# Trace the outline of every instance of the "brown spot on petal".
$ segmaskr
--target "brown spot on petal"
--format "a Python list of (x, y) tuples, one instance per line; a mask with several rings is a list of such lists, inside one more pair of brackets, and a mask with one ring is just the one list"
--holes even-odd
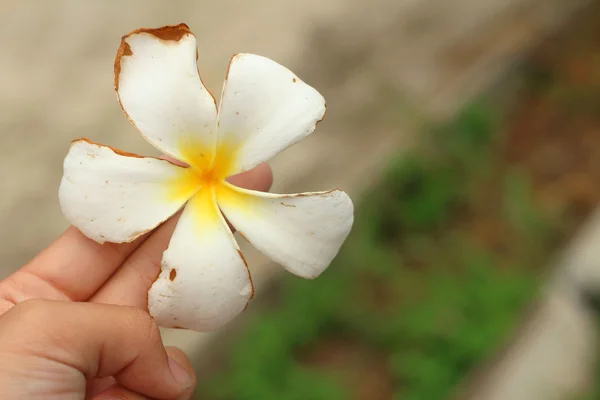
[(293, 83), (296, 83), (297, 81), (298, 80), (294, 77), (292, 80)]
[(251, 286), (251, 295), (249, 299), (249, 300), (253, 299), (255, 294), (255, 290), (251, 274), (250, 273), (247, 262), (242, 252), (239, 249), (237, 250), (240, 257), (244, 263), (248, 276)]
[(172, 329), (178, 329), (185, 330), (187, 329), (181, 326), (173, 326)]
[(174, 281), (177, 275), (177, 273), (176, 269), (172, 268), (174, 269), (171, 269), (169, 275), (169, 279), (171, 282)]
[(287, 204), (283, 202), (280, 202), (281, 205), (285, 207), (296, 208), (296, 206), (291, 204)]

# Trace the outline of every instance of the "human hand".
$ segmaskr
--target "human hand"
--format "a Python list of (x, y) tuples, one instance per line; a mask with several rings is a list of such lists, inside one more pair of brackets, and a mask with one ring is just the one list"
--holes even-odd
[[(188, 399), (195, 387), (195, 374), (188, 359), (181, 350), (163, 347), (157, 325), (147, 312), (147, 292), (160, 270), (161, 258), (176, 224), (175, 216), (150, 233), (130, 243), (122, 244), (105, 243), (101, 245), (87, 238), (74, 228), (69, 228), (59, 239), (26, 265), (0, 283), (0, 391), (3, 399), (42, 399), (46, 400), (87, 399)], [(272, 182), (271, 171), (265, 163), (251, 170), (231, 178), (232, 184), (254, 190), (268, 190)]]

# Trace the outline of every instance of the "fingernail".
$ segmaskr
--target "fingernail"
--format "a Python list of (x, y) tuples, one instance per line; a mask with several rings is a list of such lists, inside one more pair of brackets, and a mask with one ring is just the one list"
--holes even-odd
[(194, 378), (173, 358), (169, 356), (168, 361), (170, 369), (173, 375), (178, 382), (184, 389), (193, 386), (194, 382)]

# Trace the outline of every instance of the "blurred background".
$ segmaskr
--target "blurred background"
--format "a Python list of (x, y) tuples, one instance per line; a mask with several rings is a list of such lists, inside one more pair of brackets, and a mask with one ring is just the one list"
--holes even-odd
[(600, 305), (600, 214), (596, 212), (600, 191), (600, 1), (570, 0), (285, 0), (158, 1), (24, 0), (17, 2), (0, 0), (0, 134), (2, 195), (0, 199), (0, 237), (1, 273), (4, 277), (53, 241), (67, 226), (58, 206), (57, 190), (70, 140), (82, 137), (140, 154), (155, 154), (124, 118), (113, 92), (113, 60), (121, 36), (133, 29), (186, 22), (198, 37), (200, 71), (211, 92), (218, 93), (230, 55), (237, 52), (258, 53), (286, 65), (326, 96), (328, 115), (315, 134), (272, 160), (276, 192), (294, 192), (339, 187), (351, 193), (357, 207), (355, 228), (339, 256), (320, 278), (310, 283), (286, 274), (248, 246), (243, 246), (257, 285), (258, 297), (234, 324), (214, 335), (165, 330), (164, 341), (182, 346), (193, 358), (201, 379), (196, 399), (250, 400), (273, 399), (440, 400), (444, 399), (577, 400), (600, 398), (597, 315)]

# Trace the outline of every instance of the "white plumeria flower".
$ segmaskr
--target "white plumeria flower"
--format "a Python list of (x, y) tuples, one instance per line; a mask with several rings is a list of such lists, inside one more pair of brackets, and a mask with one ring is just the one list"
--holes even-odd
[(161, 272), (149, 291), (147, 307), (160, 326), (205, 331), (217, 329), (243, 311), (255, 292), (248, 268), (223, 215), (258, 249), (292, 273), (304, 278), (314, 278), (322, 273), (336, 255), (351, 229), (353, 221), (353, 205), (347, 194), (339, 190), (285, 195), (263, 193), (235, 187), (224, 180), (228, 177), (249, 170), (310, 134), (325, 114), (325, 99), (286, 68), (264, 57), (248, 54), (237, 54), (231, 59), (225, 80), (218, 112), (214, 98), (203, 85), (198, 73), (196, 38), (185, 24), (154, 29), (139, 29), (123, 37), (115, 62), (115, 89), (122, 108), (131, 122), (151, 144), (164, 153), (188, 165), (183, 167), (161, 159), (133, 155), (82, 139), (73, 142), (64, 162), (64, 173), (59, 192), (61, 207), (66, 218), (86, 236), (98, 242), (129, 242), (154, 229), (186, 205), (161, 262)]

